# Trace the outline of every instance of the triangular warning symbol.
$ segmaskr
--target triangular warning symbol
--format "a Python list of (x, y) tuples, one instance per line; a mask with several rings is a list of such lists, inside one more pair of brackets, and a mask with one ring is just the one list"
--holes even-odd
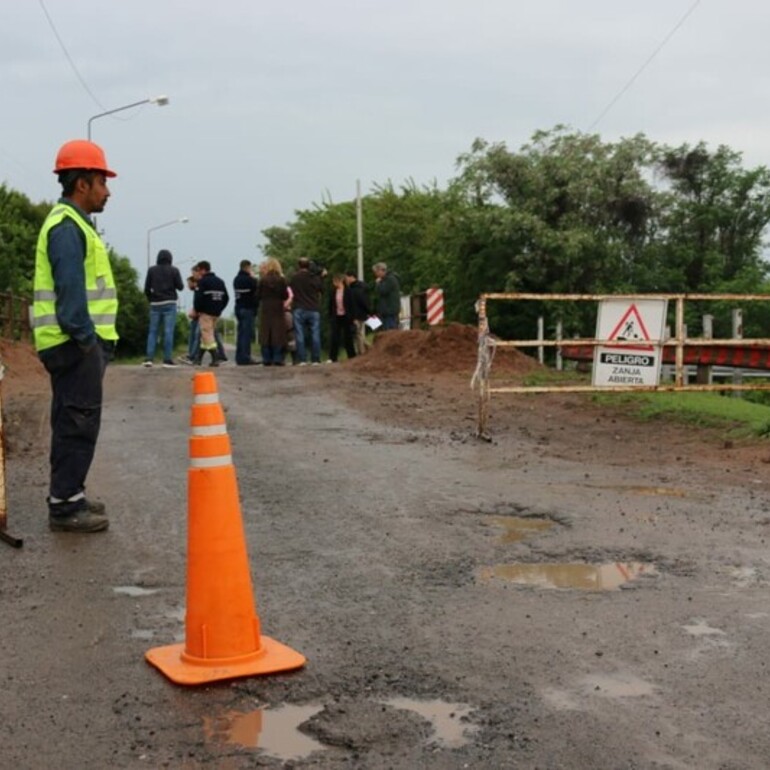
[[(633, 302), (610, 334), (609, 340), (637, 342), (644, 341), (649, 341), (650, 337), (643, 320), (635, 304)], [(650, 351), (655, 349), (652, 345), (622, 345), (624, 349), (646, 350)]]

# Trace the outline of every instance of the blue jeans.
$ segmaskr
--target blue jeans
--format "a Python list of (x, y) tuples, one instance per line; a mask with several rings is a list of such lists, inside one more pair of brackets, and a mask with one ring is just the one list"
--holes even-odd
[(267, 366), (274, 365), (282, 366), (284, 362), (284, 349), (279, 346), (262, 345), (261, 350), (263, 365)]
[(251, 347), (254, 334), (255, 312), (253, 309), (246, 309), (235, 307), (235, 313), (237, 324), (236, 353), (235, 356), (236, 364), (245, 364), (251, 362)]
[(197, 353), (200, 343), (200, 332), (198, 318), (194, 318), (190, 320), (190, 324), (188, 344), (188, 358), (193, 359)]
[(301, 363), (306, 362), (306, 326), (309, 326), (311, 338), (311, 362), (320, 362), (321, 343), (320, 326), (320, 311), (307, 310), (300, 308), (293, 309), (293, 319), (296, 343), (297, 360)]
[(397, 315), (387, 315), (383, 314), (379, 316), (382, 322), (381, 331), (394, 330), (399, 328)]
[(162, 328), (163, 336), (163, 360), (169, 362), (172, 358), (177, 311), (176, 302), (167, 304), (150, 306), (150, 323), (146, 348), (146, 359), (150, 361), (154, 358), (158, 336), (159, 328)]

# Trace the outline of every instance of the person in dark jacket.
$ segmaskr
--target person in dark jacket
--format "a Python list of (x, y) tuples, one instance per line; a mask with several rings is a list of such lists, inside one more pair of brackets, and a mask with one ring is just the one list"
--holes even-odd
[(145, 367), (152, 367), (157, 343), (159, 330), (163, 331), (163, 367), (168, 368), (176, 367), (172, 357), (173, 353), (174, 333), (176, 324), (178, 292), (184, 288), (180, 272), (172, 263), (173, 259), (170, 251), (162, 248), (158, 253), (155, 265), (149, 268), (145, 279), (144, 292), (150, 304), (149, 328), (146, 346)]
[(382, 262), (378, 262), (373, 267), (375, 278), (376, 312), (382, 322), (381, 331), (398, 329), (398, 320), (400, 309), (400, 289), (398, 277)]
[(356, 272), (349, 270), (344, 277), (350, 291), (350, 312), (353, 320), (354, 348), (357, 355), (363, 355), (369, 347), (366, 339), (366, 327), (365, 323), (371, 312), (367, 288), (363, 281), (358, 280)]
[(280, 263), (277, 259), (270, 258), (260, 268), (260, 279), (258, 288), (259, 304), (259, 338), (264, 366), (283, 366), (285, 350), (288, 342), (288, 332), (285, 320), (285, 313), (284, 304), (289, 297), (289, 293), (286, 280), (283, 275)]
[(311, 261), (307, 258), (299, 258), (298, 263), (298, 269), (293, 275), (289, 284), (293, 294), (292, 303), (292, 309), (298, 361), (299, 365), (306, 364), (306, 334), (309, 328), (310, 333), (311, 353), (311, 363), (316, 364), (320, 363), (321, 343), (321, 297), (323, 289), (323, 279), (326, 275), (326, 270), (311, 270)]
[(353, 339), (353, 324), (351, 292), (342, 274), (337, 274), (332, 277), (332, 287), (328, 300), (328, 309), (330, 328), (330, 338), (329, 359), (332, 363), (337, 362), (341, 342), (344, 346), (349, 360), (356, 356)]
[(252, 263), (248, 260), (241, 260), (240, 269), (233, 282), (235, 298), (235, 314), (237, 321), (237, 331), (235, 360), (237, 365), (252, 365), (258, 363), (251, 358), (251, 347), (254, 335), (255, 320), (259, 303), (259, 299), (257, 294), (258, 284), (253, 274)]
[(223, 280), (214, 274), (208, 261), (203, 260), (199, 262), (197, 266), (200, 276), (194, 296), (194, 308), (198, 317), (200, 332), (200, 348), (195, 360), (196, 364), (200, 365), (206, 352), (211, 356), (210, 366), (215, 367), (219, 365), (219, 358), (215, 334), (216, 323), (229, 302), (229, 295)]

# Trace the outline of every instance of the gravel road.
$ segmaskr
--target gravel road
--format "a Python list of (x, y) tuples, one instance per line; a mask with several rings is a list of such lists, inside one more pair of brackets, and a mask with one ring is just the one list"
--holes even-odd
[(474, 404), (466, 380), (395, 382), (339, 366), (274, 369), (223, 367), (216, 373), (231, 439), (262, 632), (307, 656), (304, 670), (187, 689), (173, 684), (143, 660), (147, 648), (184, 640), (187, 445), (192, 371), (111, 367), (103, 428), (89, 492), (109, 504), (110, 532), (88, 536), (49, 533), (45, 518), (47, 393), (22, 391), (7, 403), (10, 530), (26, 539), (22, 550), (0, 545), (1, 767), (35, 770), (53, 768), (427, 768), (537, 768), (759, 770), (770, 766), (767, 667), (770, 508), (765, 447), (727, 449), (677, 437), (665, 426), (641, 427), (620, 419), (604, 420), (588, 401), (535, 400), (494, 407), (492, 443), (472, 439)]

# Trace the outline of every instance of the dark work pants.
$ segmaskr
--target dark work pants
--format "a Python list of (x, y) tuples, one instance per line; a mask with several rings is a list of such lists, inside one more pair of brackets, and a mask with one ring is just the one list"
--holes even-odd
[(247, 364), (252, 360), (251, 351), (252, 340), (254, 336), (255, 318), (255, 311), (252, 309), (247, 309), (236, 307), (235, 314), (237, 321), (236, 353), (235, 358), (237, 364)]
[(354, 344), (354, 329), (351, 321), (345, 316), (331, 315), (330, 320), (330, 347), (329, 356), (332, 361), (337, 362), (341, 343), (343, 344), (347, 354), (348, 359), (353, 359), (356, 355)]
[(102, 384), (109, 353), (102, 344), (98, 343), (86, 353), (72, 340), (63, 344), (41, 352), (40, 358), (49, 374), (52, 386), (50, 467), (51, 471), (49, 492), (51, 497), (66, 500), (84, 491), (86, 478), (93, 459), (100, 428), (102, 404)]

